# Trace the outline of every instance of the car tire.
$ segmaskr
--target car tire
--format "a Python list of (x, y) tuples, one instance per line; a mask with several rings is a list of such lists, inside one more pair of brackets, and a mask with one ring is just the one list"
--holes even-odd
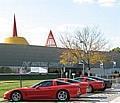
[(105, 82), (104, 84), (104, 88), (101, 89), (101, 91), (105, 91), (106, 87), (107, 89)]
[(22, 100), (22, 95), (20, 91), (14, 91), (13, 93), (12, 91), (11, 97), (11, 101), (16, 102), (18, 102)]
[(70, 98), (69, 93), (65, 90), (59, 90), (57, 93), (57, 97), (58, 101), (68, 101)]
[(87, 93), (91, 93), (94, 92), (93, 88), (90, 84), (87, 89)]
[(105, 86), (102, 90), (101, 88), (101, 91), (105, 91), (106, 89), (106, 88)]

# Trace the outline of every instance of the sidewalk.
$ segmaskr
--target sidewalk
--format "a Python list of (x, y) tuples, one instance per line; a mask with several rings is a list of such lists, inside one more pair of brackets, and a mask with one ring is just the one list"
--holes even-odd
[(2, 98), (0, 98), (0, 102), (4, 102), (7, 101)]
[[(96, 103), (120, 103), (120, 96), (114, 99), (112, 101), (109, 101), (109, 102), (96, 102)], [(0, 103), (3, 103), (7, 101), (2, 98), (0, 98)], [(89, 103), (89, 102), (81, 102), (81, 103)], [(72, 103), (74, 103), (72, 102)], [(80, 103), (78, 102), (78, 103)], [(66, 103), (67, 103), (67, 102)], [(68, 102), (69, 103), (69, 102)], [(76, 102), (77, 103), (77, 102)], [(91, 102), (90, 102), (91, 103)]]
[(113, 100), (109, 102), (111, 103), (120, 103), (120, 96), (116, 98)]

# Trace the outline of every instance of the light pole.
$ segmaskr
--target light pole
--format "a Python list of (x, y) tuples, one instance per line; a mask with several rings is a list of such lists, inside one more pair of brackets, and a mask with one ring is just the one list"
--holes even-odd
[(60, 75), (61, 73), (61, 77), (62, 79), (63, 72), (62, 67), (60, 73), (61, 71)]
[(104, 73), (104, 77), (105, 75), (105, 71), (103, 66), (104, 66), (103, 62), (100, 62), (100, 68), (103, 69)]
[(116, 62), (114, 61), (112, 61), (113, 65), (112, 66), (113, 71), (116, 65)]
[[(88, 59), (88, 53), (87, 46), (85, 42), (86, 41), (81, 40), (80, 43), (82, 43), (82, 46), (81, 47), (83, 51), (83, 55), (86, 56), (86, 54)], [(78, 63), (82, 64), (82, 69), (83, 67), (82, 74), (84, 77), (85, 73), (85, 68), (84, 61)], [(89, 69), (88, 75), (90, 75), (90, 71)], [(89, 65), (89, 62), (88, 63)]]
[(116, 65), (116, 62), (115, 61), (111, 61), (113, 62), (113, 70)]
[(75, 74), (75, 73), (72, 73), (73, 78), (74, 80)]
[(84, 64), (83, 62), (79, 62), (79, 64), (82, 64), (82, 75), (84, 76), (85, 75), (85, 71)]
[(20, 82), (20, 87), (22, 87), (22, 80), (23, 68), (24, 67), (26, 66), (27, 68), (29, 66), (30, 62), (23, 61), (22, 65), (19, 70)]
[(22, 87), (22, 67), (21, 67), (19, 72), (20, 78), (20, 87)]

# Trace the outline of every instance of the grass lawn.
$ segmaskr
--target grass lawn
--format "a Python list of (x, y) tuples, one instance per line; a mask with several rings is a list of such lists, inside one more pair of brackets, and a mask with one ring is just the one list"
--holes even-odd
[[(0, 81), (0, 98), (3, 98), (3, 94), (7, 91), (12, 89), (20, 87), (20, 82), (21, 81), (17, 80), (12, 81), (14, 80), (10, 81)], [(23, 88), (24, 87), (28, 87), (40, 81), (41, 80), (23, 80), (22, 83)]]

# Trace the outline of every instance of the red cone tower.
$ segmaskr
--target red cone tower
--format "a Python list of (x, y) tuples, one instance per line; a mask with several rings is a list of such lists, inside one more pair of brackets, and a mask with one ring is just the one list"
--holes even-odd
[(53, 35), (51, 29), (50, 31), (46, 42), (46, 46), (49, 47), (57, 47), (57, 45)]
[(17, 31), (16, 22), (15, 15), (14, 13), (14, 18), (13, 31), (13, 37), (17, 37)]
[(13, 28), (13, 32), (12, 37), (8, 37), (4, 39), (4, 43), (11, 44), (19, 44), (22, 45), (20, 44), (25, 45), (29, 45), (29, 44), (25, 38), (23, 37), (18, 37), (17, 32), (17, 28), (16, 24), (15, 13), (14, 15), (14, 19)]

